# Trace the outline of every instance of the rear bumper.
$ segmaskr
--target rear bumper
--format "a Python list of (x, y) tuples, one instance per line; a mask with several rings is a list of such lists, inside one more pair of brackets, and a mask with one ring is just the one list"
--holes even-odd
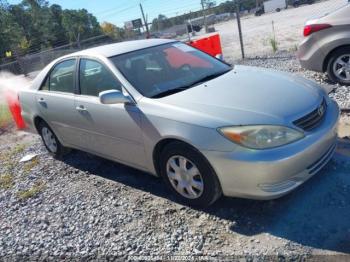
[(36, 134), (37, 132), (33, 119), (33, 117), (29, 114), (26, 113), (22, 111), (21, 114), (21, 115), (23, 119), (26, 124), (26, 128), (22, 131), (26, 131), (27, 132)]
[(305, 138), (297, 142), (279, 148), (267, 150), (252, 150), (240, 147), (235, 152), (222, 152), (206, 151), (202, 152), (207, 158), (218, 175), (224, 195), (229, 196), (257, 199), (270, 199), (277, 198), (293, 190), (318, 172), (321, 168), (325, 166), (332, 157), (336, 146), (337, 134), (337, 125), (339, 117), (339, 109), (336, 103), (331, 101), (328, 108), (327, 114), (322, 124), (310, 134), (306, 134)]
[(318, 41), (313, 36), (309, 36), (302, 41), (298, 48), (297, 56), (299, 60), (302, 67), (306, 69), (319, 72), (323, 72), (323, 66), (326, 56), (318, 44)]

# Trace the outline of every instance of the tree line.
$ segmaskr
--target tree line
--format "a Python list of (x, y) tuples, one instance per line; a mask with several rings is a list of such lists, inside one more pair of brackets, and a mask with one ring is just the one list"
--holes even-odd
[(106, 35), (114, 39), (122, 38), (125, 33), (124, 29), (118, 27), (110, 23), (106, 23), (99, 24), (96, 17), (90, 13), (85, 9), (75, 10), (63, 9), (60, 5), (54, 4), (50, 5), (46, 0), (23, 0), (20, 4), (10, 5), (4, 0), (0, 0), (0, 58), (3, 62), (6, 56), (23, 55), (37, 52), (43, 49), (53, 48), (67, 44), (74, 43), (79, 46), (80, 40), (102, 35)]

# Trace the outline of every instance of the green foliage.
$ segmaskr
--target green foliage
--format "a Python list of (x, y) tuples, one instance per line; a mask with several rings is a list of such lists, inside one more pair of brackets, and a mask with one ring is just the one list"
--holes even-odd
[(11, 175), (7, 174), (3, 175), (1, 175), (0, 178), (0, 189), (8, 189), (12, 188), (14, 184), (13, 177)]
[(0, 0), (0, 60), (5, 57), (5, 52), (10, 50), (15, 55), (24, 55), (28, 53), (37, 52), (43, 49), (59, 46), (70, 43), (74, 43), (79, 46), (81, 40), (92, 37), (103, 34), (101, 28), (96, 18), (85, 9), (77, 10), (63, 10), (60, 5), (54, 4), (50, 6), (46, 0), (24, 0), (20, 3), (15, 5), (10, 5), (4, 0)]
[(101, 25), (101, 29), (105, 35), (109, 36), (111, 39), (116, 40), (121, 40), (124, 38), (125, 34), (125, 30), (122, 29), (118, 27), (111, 23), (105, 22), (104, 21)]
[(62, 14), (62, 25), (66, 32), (70, 42), (77, 42), (78, 47), (81, 39), (84, 39), (102, 34), (102, 31), (98, 22), (96, 18), (92, 14), (88, 13), (86, 9), (79, 10), (64, 10)]
[(4, 127), (11, 122), (12, 118), (12, 117), (7, 105), (0, 105), (0, 128), (3, 127)]
[(26, 174), (30, 173), (31, 170), (39, 164), (39, 160), (38, 157), (33, 158), (31, 161), (30, 161), (26, 163), (23, 167), (24, 174)]
[(31, 188), (26, 190), (22, 190), (17, 193), (17, 197), (22, 200), (25, 200), (34, 197), (38, 194), (43, 191), (45, 187), (45, 183), (43, 182), (38, 182)]
[(276, 53), (278, 50), (278, 43), (276, 39), (274, 38), (276, 37), (271, 37), (269, 40), (269, 42), (274, 53)]

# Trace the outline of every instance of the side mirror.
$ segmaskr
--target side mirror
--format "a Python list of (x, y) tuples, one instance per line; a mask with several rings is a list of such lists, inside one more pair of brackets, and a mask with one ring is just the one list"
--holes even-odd
[(102, 104), (115, 104), (128, 103), (132, 103), (132, 100), (127, 96), (126, 96), (121, 92), (117, 90), (108, 90), (99, 93), (99, 99)]

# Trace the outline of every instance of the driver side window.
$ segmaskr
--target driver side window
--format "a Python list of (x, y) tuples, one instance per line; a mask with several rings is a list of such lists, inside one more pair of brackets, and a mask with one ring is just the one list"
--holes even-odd
[(50, 73), (46, 78), (46, 79), (39, 90), (48, 91), (66, 93), (74, 93), (74, 82), (75, 76), (74, 78), (75, 71), (76, 59), (71, 59), (59, 63), (54, 67)]
[(117, 90), (122, 91), (122, 86), (120, 82), (116, 78), (103, 64), (95, 60), (87, 59), (81, 59), (79, 69), (79, 77), (80, 91), (81, 95), (98, 96), (100, 92), (113, 89)]

